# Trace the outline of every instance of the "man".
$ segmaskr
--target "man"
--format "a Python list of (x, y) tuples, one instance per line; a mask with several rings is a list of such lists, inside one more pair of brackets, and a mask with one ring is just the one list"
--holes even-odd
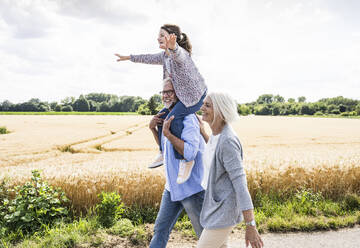
[[(199, 123), (197, 118), (194, 114), (186, 116), (183, 122), (184, 128), (180, 139), (173, 135), (170, 130), (170, 126), (172, 119), (164, 120), (160, 118), (161, 114), (154, 116), (150, 122), (149, 127), (153, 134), (156, 142), (162, 145), (164, 156), (164, 164), (166, 179), (165, 189), (163, 193), (159, 212), (156, 219), (154, 230), (154, 234), (150, 244), (150, 248), (166, 248), (170, 233), (184, 208), (189, 217), (197, 235), (199, 238), (203, 229), (200, 223), (200, 214), (204, 197), (204, 188), (200, 185), (203, 178), (203, 172), (202, 153), (204, 149), (205, 143), (200, 133)], [(180, 160), (175, 158), (174, 147), (187, 161), (195, 160), (195, 163), (190, 177), (184, 184), (176, 184), (178, 173)], [(164, 82), (162, 94), (162, 100), (166, 108), (170, 110), (178, 100), (177, 98), (170, 78), (166, 78)], [(163, 134), (161, 140), (158, 139), (157, 126), (163, 122)]]

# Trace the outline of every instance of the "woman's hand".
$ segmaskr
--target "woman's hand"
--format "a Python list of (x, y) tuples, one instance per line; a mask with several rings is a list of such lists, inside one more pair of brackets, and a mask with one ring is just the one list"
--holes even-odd
[(114, 55), (118, 57), (117, 62), (121, 61), (130, 60), (130, 56), (124, 56), (117, 54)]
[(166, 49), (169, 49), (174, 50), (176, 47), (176, 42), (177, 36), (174, 34), (170, 34), (169, 37), (166, 37), (165, 35)]
[(169, 138), (170, 134), (171, 136), (172, 134), (170, 130), (170, 127), (171, 123), (175, 116), (171, 116), (171, 117), (163, 122), (163, 135), (168, 138)]
[(246, 247), (250, 246), (249, 245), (250, 243), (252, 248), (261, 248), (265, 245), (264, 244), (255, 226), (247, 226), (246, 229), (245, 237)]

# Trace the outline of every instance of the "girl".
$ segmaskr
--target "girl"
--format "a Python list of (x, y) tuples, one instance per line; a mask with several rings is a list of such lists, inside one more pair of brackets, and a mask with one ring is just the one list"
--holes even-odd
[[(183, 129), (183, 118), (187, 115), (197, 112), (200, 108), (206, 95), (207, 89), (203, 78), (196, 67), (191, 57), (192, 47), (186, 34), (181, 32), (180, 28), (175, 25), (165, 24), (160, 29), (158, 39), (159, 47), (165, 51), (155, 54), (134, 55), (126, 56), (115, 54), (118, 58), (118, 61), (122, 61), (129, 60), (136, 63), (157, 64), (163, 66), (163, 79), (170, 77), (177, 97), (179, 100), (170, 112), (165, 108), (160, 111), (160, 113), (164, 112), (161, 118), (167, 119), (174, 115), (175, 119), (171, 122), (171, 131), (176, 137), (181, 138), (181, 134)], [(177, 183), (183, 183), (189, 178), (194, 162), (192, 161), (185, 161), (183, 157), (174, 149), (175, 157), (182, 160), (180, 164)], [(163, 165), (163, 156), (161, 151), (155, 161), (148, 168), (154, 168)], [(158, 126), (158, 130), (159, 140), (161, 141), (162, 126)], [(162, 149), (160, 142), (160, 152)], [(165, 94), (165, 92), (160, 93)]]

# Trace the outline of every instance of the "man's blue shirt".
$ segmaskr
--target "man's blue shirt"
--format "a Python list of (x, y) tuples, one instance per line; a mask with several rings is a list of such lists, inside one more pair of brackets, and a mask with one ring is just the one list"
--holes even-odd
[(166, 187), (170, 192), (172, 202), (173, 201), (180, 201), (205, 189), (201, 185), (204, 173), (203, 164), (203, 155), (205, 144), (204, 140), (200, 133), (199, 122), (194, 113), (185, 117), (183, 122), (184, 126), (181, 137), (184, 142), (184, 157), (186, 161), (196, 160), (190, 177), (184, 184), (177, 184), (176, 180), (178, 175), (180, 160), (175, 158), (173, 146), (169, 140), (163, 135), (162, 136), (161, 144), (164, 152), (164, 160), (167, 184)]

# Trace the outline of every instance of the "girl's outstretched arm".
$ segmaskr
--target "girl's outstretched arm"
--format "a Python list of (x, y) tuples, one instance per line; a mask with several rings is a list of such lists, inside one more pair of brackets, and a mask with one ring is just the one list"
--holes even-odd
[(134, 55), (126, 56), (124, 56), (117, 54), (114, 55), (118, 57), (118, 62), (121, 61), (129, 60), (133, 62), (138, 63), (153, 64), (162, 65), (163, 64), (163, 60), (164, 52), (159, 52), (161, 53), (153, 54)]
[(114, 55), (118, 57), (117, 61), (120, 62), (121, 61), (130, 60), (130, 56), (124, 56), (117, 54)]

